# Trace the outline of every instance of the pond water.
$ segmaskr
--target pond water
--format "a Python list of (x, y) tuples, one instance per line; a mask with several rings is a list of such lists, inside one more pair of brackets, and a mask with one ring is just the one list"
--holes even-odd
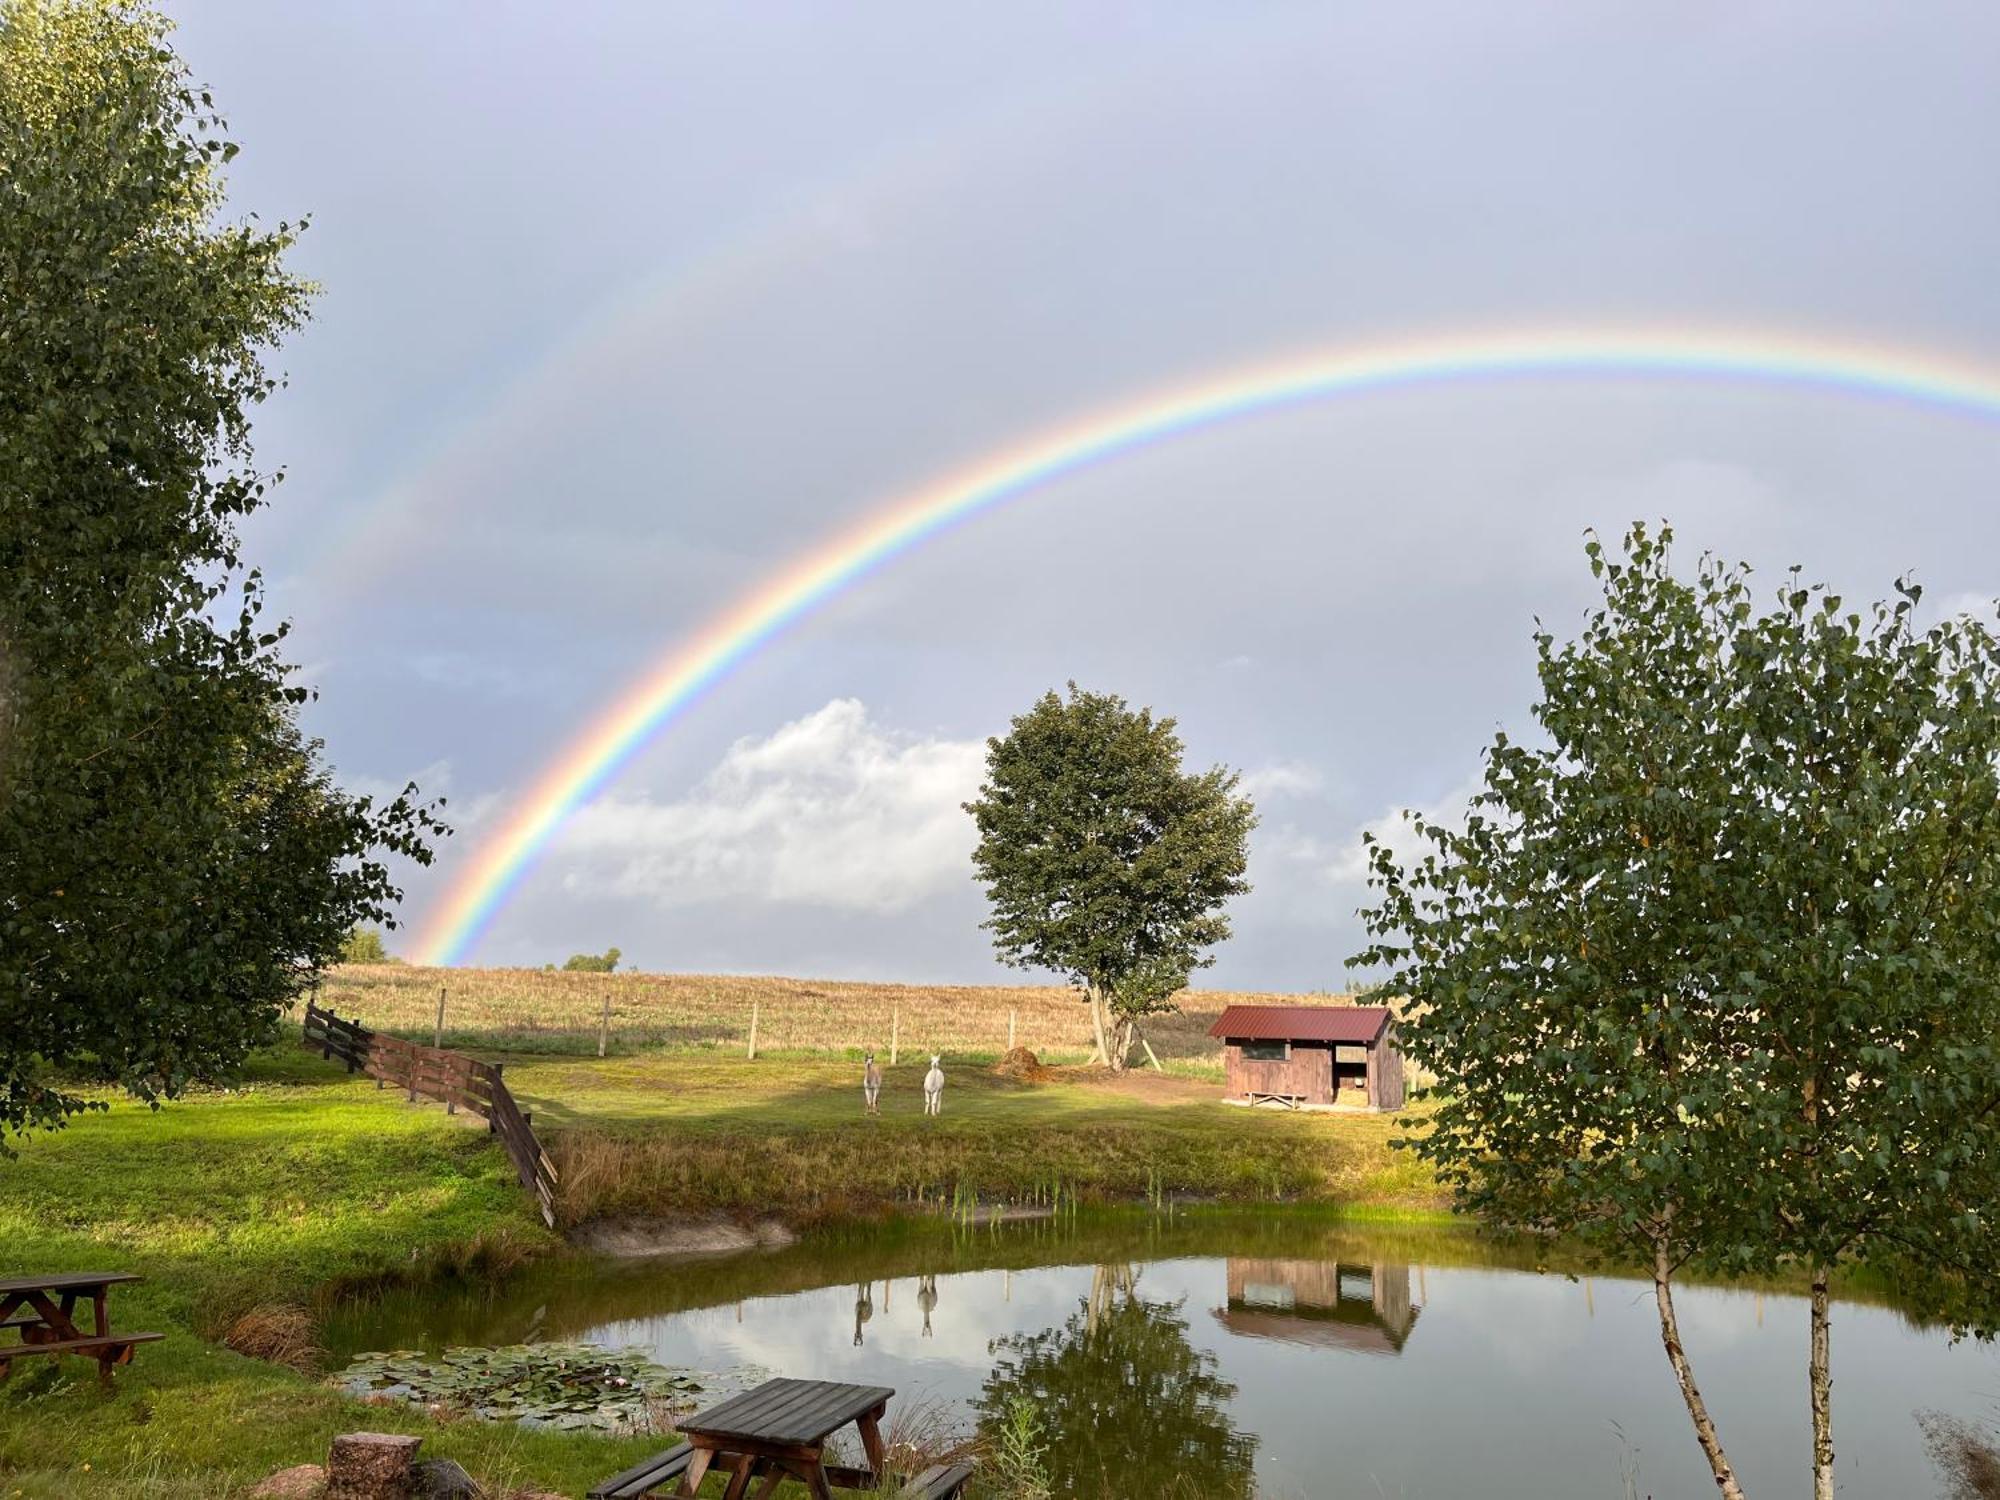
[[(1452, 1231), (1364, 1228), (1307, 1217), (1231, 1215), (1170, 1222), (1119, 1217), (962, 1228), (910, 1226), (807, 1240), (778, 1252), (681, 1262), (569, 1262), (482, 1292), (400, 1294), (345, 1312), (329, 1332), (334, 1352), (565, 1340), (646, 1349), (659, 1363), (715, 1370), (750, 1364), (780, 1373), (890, 1385), (905, 1399), (935, 1398), (968, 1428), (1027, 1393), (1046, 1411), (1058, 1494), (1096, 1497), (1158, 1493), (1142, 1476), (1185, 1475), (1194, 1494), (1281, 1497), (1542, 1497), (1551, 1500), (1695, 1496), (1714, 1493), (1663, 1355), (1647, 1281), (1536, 1265), (1538, 1251)], [(2000, 1353), (1921, 1326), (1862, 1292), (1841, 1300), (1834, 1323), (1836, 1437), (1843, 1494), (1903, 1498), (1941, 1493), (1916, 1417), (1929, 1409), (1980, 1422), (2000, 1418)], [(1678, 1297), (1683, 1335), (1747, 1493), (1760, 1497), (1807, 1493), (1806, 1305), (1800, 1296), (1735, 1287), (1687, 1286)]]

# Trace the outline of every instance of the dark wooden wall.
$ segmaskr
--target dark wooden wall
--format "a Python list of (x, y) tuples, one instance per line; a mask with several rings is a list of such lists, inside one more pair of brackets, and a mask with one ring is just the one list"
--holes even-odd
[(1405, 1105), (1406, 1093), (1403, 1057), (1398, 1046), (1395, 1027), (1392, 1023), (1369, 1052), (1368, 1081), (1368, 1102), (1373, 1108), (1390, 1111), (1399, 1110)]
[(1334, 1103), (1331, 1048), (1324, 1043), (1293, 1042), (1288, 1061), (1254, 1061), (1245, 1057), (1240, 1043), (1231, 1039), (1226, 1045), (1226, 1096), (1240, 1099), (1252, 1093), (1290, 1095), (1315, 1104)]
[(1335, 1065), (1335, 1048), (1327, 1043), (1294, 1041), (1289, 1059), (1281, 1061), (1255, 1061), (1244, 1056), (1241, 1041), (1230, 1040), (1225, 1043), (1226, 1098), (1243, 1099), (1254, 1093), (1289, 1096), (1311, 1104), (1364, 1103), (1375, 1109), (1390, 1111), (1403, 1109), (1406, 1098), (1404, 1064), (1392, 1025), (1377, 1043), (1367, 1048), (1363, 1089), (1340, 1090), (1337, 1085), (1341, 1071), (1353, 1072), (1353, 1064)]

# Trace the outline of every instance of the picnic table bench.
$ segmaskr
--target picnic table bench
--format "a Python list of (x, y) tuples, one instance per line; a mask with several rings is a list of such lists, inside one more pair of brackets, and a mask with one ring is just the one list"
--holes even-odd
[[(834, 1382), (779, 1378), (680, 1421), (679, 1426), (687, 1440), (601, 1483), (589, 1492), (589, 1500), (636, 1500), (674, 1483), (673, 1496), (694, 1497), (711, 1469), (730, 1474), (724, 1500), (740, 1500), (758, 1479), (757, 1500), (772, 1495), (788, 1476), (799, 1480), (818, 1500), (831, 1500), (831, 1486), (854, 1490), (876, 1490), (887, 1465), (879, 1424), (894, 1389)], [(915, 1500), (952, 1500), (969, 1480), (973, 1466), (964, 1462), (932, 1466), (901, 1492)], [(866, 1458), (865, 1468), (827, 1463), (824, 1451), (829, 1438), (851, 1422), (858, 1430)]]
[[(152, 1332), (112, 1333), (108, 1313), (109, 1288), (143, 1279), (132, 1273), (77, 1272), (0, 1279), (0, 1331), (18, 1330), (19, 1342), (0, 1342), (0, 1381), (9, 1377), (15, 1359), (76, 1354), (97, 1359), (100, 1380), (109, 1385), (114, 1366), (129, 1362), (135, 1345), (160, 1340), (164, 1335)], [(88, 1297), (93, 1307), (93, 1333), (85, 1335), (74, 1322), (77, 1302)]]

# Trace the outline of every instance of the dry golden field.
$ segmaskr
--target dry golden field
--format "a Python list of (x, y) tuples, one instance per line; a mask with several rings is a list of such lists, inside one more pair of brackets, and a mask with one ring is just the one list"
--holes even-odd
[[(329, 974), (321, 1003), (376, 1028), (428, 1040), (444, 992), (446, 1043), (531, 1052), (594, 1052), (605, 1001), (610, 1001), (609, 1040), (613, 1052), (661, 1046), (743, 1050), (756, 1009), (759, 1052), (829, 1053), (870, 1048), (886, 1053), (894, 1026), (904, 1058), (935, 1050), (965, 1056), (997, 1055), (1006, 1048), (1011, 1013), (1018, 1044), (1035, 1050), (1046, 1062), (1081, 1062), (1092, 1051), (1088, 1012), (1075, 991), (1052, 987), (902, 985), (760, 977), (627, 973), (599, 974), (510, 969), (438, 969), (394, 964), (340, 967)], [(1351, 1004), (1351, 997), (1326, 994), (1296, 996), (1194, 990), (1184, 993), (1180, 1014), (1155, 1017), (1145, 1030), (1163, 1061), (1198, 1070), (1219, 1066), (1221, 1052), (1206, 1030), (1229, 1003)]]

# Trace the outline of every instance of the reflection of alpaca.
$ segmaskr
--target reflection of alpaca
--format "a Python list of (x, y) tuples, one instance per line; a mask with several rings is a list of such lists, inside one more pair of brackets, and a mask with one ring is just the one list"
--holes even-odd
[(865, 1112), (871, 1115), (879, 1113), (879, 1095), (882, 1083), (882, 1073), (872, 1051), (866, 1054), (863, 1079)]
[(873, 1314), (872, 1291), (872, 1283), (857, 1284), (857, 1294), (855, 1304), (855, 1324), (853, 1342), (856, 1347), (863, 1345), (863, 1325), (872, 1319)]
[(922, 1336), (928, 1338), (933, 1336), (931, 1318), (938, 1299), (935, 1276), (920, 1276), (917, 1295), (918, 1304), (923, 1314)]
[(940, 1055), (932, 1055), (930, 1067), (924, 1079), (924, 1094), (925, 1114), (929, 1116), (941, 1115), (942, 1094), (945, 1080)]

